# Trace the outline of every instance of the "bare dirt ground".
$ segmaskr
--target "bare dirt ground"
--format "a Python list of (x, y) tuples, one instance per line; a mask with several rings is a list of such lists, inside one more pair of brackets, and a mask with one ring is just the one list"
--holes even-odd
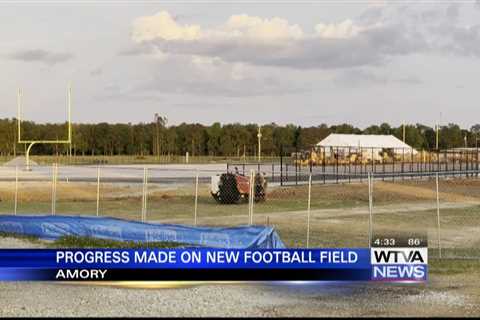
[[(149, 289), (142, 288), (139, 284), (127, 286), (104, 286), (55, 283), (0, 282), (0, 317), (57, 316), (75, 317), (86, 316), (251, 316), (267, 317), (290, 316), (296, 317), (325, 316), (346, 316), (350, 317), (379, 316), (480, 316), (479, 270), (472, 272), (446, 275), (433, 273), (426, 285), (403, 284), (339, 283), (302, 285), (296, 284), (220, 284), (216, 283), (188, 286), (184, 284), (150, 284)], [(0, 247), (33, 247), (29, 241), (3, 237)]]

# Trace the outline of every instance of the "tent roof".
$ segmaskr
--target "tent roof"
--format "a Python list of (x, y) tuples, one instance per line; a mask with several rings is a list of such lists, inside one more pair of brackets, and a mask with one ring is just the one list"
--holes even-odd
[(317, 144), (317, 146), (326, 147), (349, 147), (356, 148), (354, 147), (371, 148), (390, 148), (407, 149), (411, 149), (413, 148), (399, 139), (392, 135), (370, 135), (348, 134), (331, 134)]

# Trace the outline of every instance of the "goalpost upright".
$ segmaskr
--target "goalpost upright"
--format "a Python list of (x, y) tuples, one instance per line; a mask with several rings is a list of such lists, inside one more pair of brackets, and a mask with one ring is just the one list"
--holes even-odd
[(26, 152), (26, 170), (30, 172), (30, 159), (29, 155), (32, 147), (36, 144), (69, 144), (69, 156), (71, 152), (72, 133), (71, 118), (71, 86), (69, 85), (67, 92), (67, 115), (68, 135), (67, 140), (23, 140), (21, 136), (21, 126), (22, 118), (21, 120), (22, 102), (22, 96), (23, 94), (21, 89), (18, 89), (17, 98), (17, 131), (18, 143), (28, 145)]

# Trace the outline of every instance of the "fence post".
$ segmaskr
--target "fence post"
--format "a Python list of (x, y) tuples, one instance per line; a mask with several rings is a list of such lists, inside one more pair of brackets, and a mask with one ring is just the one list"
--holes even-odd
[(144, 222), (146, 221), (147, 213), (147, 201), (148, 195), (147, 197), (148, 189), (148, 170), (145, 166), (144, 169), (143, 183), (142, 196), (142, 215), (141, 219), (143, 223)]
[(295, 185), (298, 185), (298, 149), (296, 145), (295, 150), (295, 164), (294, 162), (295, 166), (294, 166), (295, 168)]
[(364, 162), (363, 155), (363, 149), (359, 147), (360, 153), (360, 158), (359, 156), (360, 160), (360, 182), (363, 182), (363, 160)]
[(474, 168), (474, 172), (475, 171), (473, 175), (474, 176), (478, 177), (478, 143), (477, 146), (475, 148), (475, 159), (472, 159), (472, 168)]
[(371, 172), (375, 172), (376, 165), (375, 162), (374, 152), (374, 148), (371, 148)]
[(369, 242), (369, 247), (371, 247), (371, 242), (373, 234), (373, 177), (373, 173), (368, 172), (368, 183), (369, 203), (369, 228), (368, 232)]
[(439, 175), (437, 171), (436, 178), (436, 195), (437, 215), (437, 228), (438, 244), (439, 256), (440, 260), (442, 258), (441, 247), (441, 236), (440, 229), (441, 231), (440, 218), (440, 211), (439, 192)]
[(275, 172), (274, 169), (275, 166), (273, 160), (272, 163), (272, 181), (271, 181), (273, 184), (275, 176), (274, 173)]
[(283, 149), (281, 146), (280, 155), (280, 186), (283, 186)]
[(326, 182), (325, 172), (326, 160), (326, 154), (325, 147), (321, 148), (323, 149), (322, 166), (323, 180), (324, 185)]
[(440, 152), (441, 151), (437, 150), (437, 168), (436, 170), (437, 172), (440, 171)]
[(55, 215), (56, 211), (56, 198), (57, 176), (58, 166), (55, 162), (52, 166), (52, 193), (51, 198), (52, 196), (51, 202), (52, 200), (51, 207), (52, 215)]
[(196, 172), (195, 185), (195, 195), (194, 212), (194, 224), (196, 227), (197, 223), (197, 217), (198, 199), (198, 191), (199, 177), (199, 173), (197, 168)]
[(14, 215), (18, 214), (17, 213), (18, 203), (18, 182), (19, 178), (18, 171), (18, 164), (15, 169), (15, 190), (14, 207)]
[(255, 175), (255, 170), (253, 169), (251, 169), (250, 174), (250, 181), (249, 200), (249, 224), (252, 225), (253, 223), (253, 206), (255, 195), (255, 189), (254, 185)]
[(337, 185), (339, 182), (338, 171), (339, 173), (338, 168), (339, 164), (338, 159), (339, 161), (339, 156), (338, 147), (336, 147), (335, 160), (335, 169), (336, 181)]
[(307, 212), (307, 232), (306, 247), (309, 248), (310, 232), (310, 224), (311, 206), (311, 192), (312, 180), (312, 176), (311, 172), (309, 176), (308, 187), (308, 193)]
[(351, 180), (351, 149), (349, 146), (348, 153), (348, 181), (350, 184)]
[(97, 166), (97, 190), (96, 207), (96, 215), (99, 216), (100, 200), (100, 166)]

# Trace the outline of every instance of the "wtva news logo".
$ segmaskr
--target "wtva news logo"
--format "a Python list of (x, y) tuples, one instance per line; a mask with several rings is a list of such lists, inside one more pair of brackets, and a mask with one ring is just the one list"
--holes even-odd
[(428, 248), (424, 247), (412, 247), (408, 248), (371, 248), (372, 280), (377, 281), (404, 282), (423, 282), (427, 281), (428, 267)]

